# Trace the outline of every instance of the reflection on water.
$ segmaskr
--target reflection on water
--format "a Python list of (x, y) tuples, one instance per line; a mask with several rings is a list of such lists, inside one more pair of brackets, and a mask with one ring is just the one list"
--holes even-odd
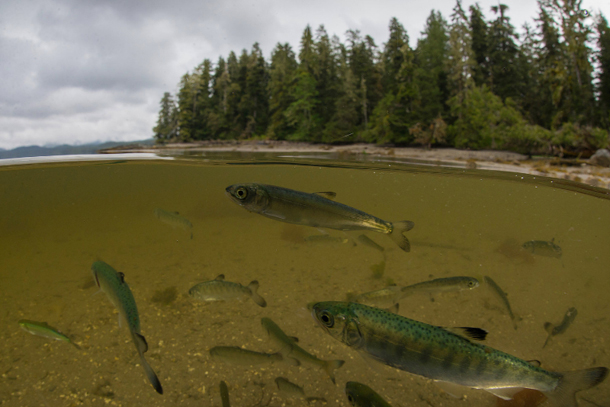
[[(232, 406), (308, 405), (305, 399), (279, 390), (274, 379), (282, 377), (301, 387), (305, 395), (324, 398), (328, 405), (349, 405), (343, 389), (348, 380), (368, 385), (394, 406), (497, 406), (497, 397), (480, 390), (465, 390), (466, 401), (450, 397), (430, 381), (366, 360), (318, 328), (306, 306), (313, 301), (345, 300), (348, 293), (363, 293), (383, 288), (390, 283), (405, 286), (437, 278), (456, 276), (491, 277), (506, 294), (515, 315), (516, 331), (505, 307), (489, 288), (409, 296), (400, 301), (399, 314), (434, 325), (480, 327), (489, 331), (485, 344), (527, 360), (540, 360), (545, 369), (563, 371), (610, 365), (608, 319), (610, 212), (607, 190), (539, 177), (387, 162), (364, 163), (266, 156), (209, 156), (171, 160), (50, 164), (0, 168), (0, 403), (7, 405), (221, 406), (220, 380), (227, 382)], [(309, 238), (322, 233), (314, 228), (282, 223), (248, 212), (229, 201), (223, 192), (228, 185), (255, 181), (309, 192), (336, 191), (336, 200), (386, 220), (409, 219), (416, 225), (408, 234), (412, 252), (406, 253), (379, 233), (365, 232), (365, 236), (385, 250), (361, 243), (358, 232), (325, 231), (330, 238)], [(142, 333), (150, 346), (146, 356), (164, 386), (164, 396), (157, 395), (148, 382), (125, 324), (119, 325), (117, 311), (92, 283), (91, 264), (100, 259), (124, 274), (138, 305)], [(315, 365), (280, 363), (246, 366), (211, 359), (208, 351), (215, 346), (236, 346), (270, 355), (281, 351), (260, 324), (263, 317), (269, 317), (304, 349), (322, 360), (345, 360), (345, 364), (335, 371), (337, 386)], [(201, 302), (188, 297), (189, 288), (222, 275), (244, 285), (255, 279), (268, 305), (263, 309), (251, 301)], [(23, 319), (45, 322), (70, 337), (83, 349), (23, 332), (17, 321)], [(567, 309), (578, 308), (578, 316), (566, 331), (543, 347), (547, 338), (546, 321), (560, 322)], [(562, 249), (562, 258), (538, 256), (521, 248), (522, 243), (533, 241), (552, 241)], [(610, 380), (579, 395), (581, 406), (610, 401)], [(154, 216), (158, 207), (192, 222), (192, 234)]]

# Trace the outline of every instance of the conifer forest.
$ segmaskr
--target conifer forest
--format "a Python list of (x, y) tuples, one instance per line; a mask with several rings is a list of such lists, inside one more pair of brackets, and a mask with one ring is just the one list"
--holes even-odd
[(182, 77), (175, 94), (166, 91), (161, 100), (158, 121), (152, 132), (158, 143), (210, 140), (239, 140), (250, 139), (304, 141), (318, 143), (341, 143), (364, 142), (391, 145), (449, 146), (458, 148), (510, 150), (527, 154), (577, 155), (590, 153), (607, 146), (610, 127), (610, 29), (605, 17), (582, 8), (582, 0), (539, 0), (537, 16), (518, 30), (512, 25), (508, 6), (500, 4), (484, 11), (477, 4), (465, 9), (458, 0), (448, 18), (432, 10), (414, 48), (410, 47), (408, 34), (397, 18), (390, 19), (388, 41), (378, 45), (372, 37), (355, 30), (346, 31), (343, 42), (338, 36), (329, 36), (323, 25), (317, 28), (305, 27), (297, 51), (289, 43), (278, 43), (267, 60), (258, 44), (214, 61), (207, 59)]

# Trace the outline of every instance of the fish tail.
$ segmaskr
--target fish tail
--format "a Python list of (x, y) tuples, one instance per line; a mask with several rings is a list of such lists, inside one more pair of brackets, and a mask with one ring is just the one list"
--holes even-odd
[(144, 354), (148, 349), (147, 343), (145, 339), (141, 334), (132, 331), (132, 336), (135, 345), (138, 351), (140, 357), (141, 363), (145, 371), (147, 378), (154, 388), (159, 394), (163, 394), (163, 389), (159, 380), (156, 374), (152, 368), (145, 359)]
[(259, 289), (259, 284), (257, 280), (253, 280), (248, 286), (248, 287), (251, 292), (251, 296), (254, 302), (258, 305), (262, 307), (266, 307), (268, 305), (267, 304), (263, 297), (262, 297), (257, 293), (258, 287)]
[(346, 362), (342, 360), (330, 360), (325, 362), (324, 368), (334, 385), (335, 384), (336, 384), (335, 376), (334, 375), (334, 371), (342, 366)]
[(410, 230), (414, 227), (414, 223), (411, 221), (398, 221), (392, 223), (392, 230), (389, 235), (390, 237), (403, 251), (408, 252), (410, 251), (410, 244), (408, 239), (404, 235), (404, 233)]
[(558, 386), (551, 392), (544, 394), (553, 402), (550, 404), (560, 407), (577, 407), (576, 392), (588, 389), (595, 386), (603, 381), (608, 376), (608, 368), (604, 367), (597, 367), (578, 371), (562, 372), (562, 377)]

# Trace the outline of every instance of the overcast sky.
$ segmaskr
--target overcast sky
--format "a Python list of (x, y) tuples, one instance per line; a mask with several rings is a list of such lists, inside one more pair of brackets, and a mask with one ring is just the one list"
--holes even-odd
[[(25, 145), (79, 144), (100, 141), (124, 141), (150, 138), (156, 122), (160, 99), (165, 91), (175, 92), (181, 76), (207, 58), (215, 62), (220, 55), (225, 57), (232, 51), (250, 50), (253, 42), (259, 42), (267, 60), (276, 42), (289, 42), (298, 54), (299, 40), (307, 23), (314, 29), (323, 23), (329, 35), (338, 35), (344, 41), (346, 29), (355, 29), (372, 36), (379, 46), (387, 41), (389, 19), (395, 16), (405, 26), (414, 47), (431, 9), (439, 10), (448, 19), (456, 0), (337, 1), (327, 0), (292, 1), (280, 0), (198, 0), (176, 1), (154, 0), (89, 1), (75, 0), (24, 0), (20, 1), (0, 1), (0, 148), (7, 149)], [(535, 0), (505, 0), (512, 23), (519, 28), (525, 22), (532, 22), (538, 11)], [(610, 0), (583, 0), (583, 6), (593, 13), (600, 11), (610, 18)], [(490, 8), (498, 0), (479, 0), (480, 5), (488, 20), (493, 18)], [(474, 1), (463, 0), (463, 6), (466, 10)]]

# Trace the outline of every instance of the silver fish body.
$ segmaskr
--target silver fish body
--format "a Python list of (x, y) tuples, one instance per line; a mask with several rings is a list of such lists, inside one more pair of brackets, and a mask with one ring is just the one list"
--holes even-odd
[(412, 221), (389, 222), (351, 207), (326, 198), (320, 194), (313, 194), (265, 184), (250, 183), (232, 185), (226, 188), (226, 192), (231, 200), (249, 211), (283, 222), (321, 228), (327, 228), (345, 231), (356, 230), (368, 230), (386, 234), (392, 238), (400, 248), (406, 252), (410, 251), (410, 245), (408, 239), (402, 234), (412, 229), (414, 225)]
[(172, 212), (164, 210), (160, 208), (156, 208), (154, 212), (155, 216), (164, 223), (168, 224), (174, 228), (179, 228), (186, 231), (190, 233), (190, 238), (193, 239), (192, 228), (193, 228), (192, 224), (189, 220), (182, 216), (177, 212)]
[(217, 346), (210, 349), (209, 353), (212, 358), (229, 364), (250, 366), (251, 365), (271, 364), (283, 361), (283, 357), (280, 352), (271, 354), (258, 352), (234, 346)]
[(439, 278), (407, 286), (402, 288), (403, 298), (409, 295), (417, 293), (428, 293), (432, 294), (436, 293), (457, 291), (470, 290), (479, 287), (479, 282), (476, 278), (464, 276), (457, 276), (455, 277)]
[(55, 328), (48, 325), (47, 323), (28, 320), (23, 319), (18, 322), (21, 328), (27, 332), (34, 335), (56, 340), (58, 340), (70, 343), (78, 349), (81, 348), (68, 337)]
[(238, 283), (225, 281), (222, 273), (213, 280), (200, 283), (192, 287), (189, 291), (189, 296), (195, 299), (203, 301), (243, 301), (251, 298), (258, 305), (262, 307), (266, 307), (267, 303), (257, 292), (259, 285), (258, 281), (254, 280), (246, 287)]
[(163, 390), (160, 382), (157, 376), (146, 360), (144, 354), (148, 349), (148, 345), (144, 337), (140, 332), (140, 323), (139, 316), (135, 299), (128, 285), (124, 280), (124, 274), (117, 271), (105, 262), (97, 261), (92, 264), (92, 269), (95, 282), (106, 295), (111, 302), (117, 309), (121, 318), (126, 321), (136, 348), (140, 357), (141, 363), (150, 382), (154, 388), (159, 394), (163, 394)]
[(509, 301), (506, 293), (500, 287), (492, 278), (488, 276), (484, 276), (484, 279), (487, 285), (491, 290), (494, 295), (499, 299), (506, 309), (513, 323), (514, 329), (517, 329), (516, 318), (513, 312)]
[(446, 382), (488, 391), (504, 399), (510, 399), (515, 392), (525, 387), (541, 391), (559, 407), (576, 407), (575, 392), (592, 387), (602, 382), (608, 374), (608, 368), (602, 367), (570, 372), (554, 372), (543, 369), (519, 358), (475, 342), (440, 327), (416, 321), (376, 308), (354, 303), (336, 302), (322, 302), (313, 306), (312, 315), (322, 328), (336, 339), (386, 365), (437, 381)]
[(395, 305), (398, 301), (404, 297), (403, 292), (404, 287), (394, 286), (389, 286), (382, 289), (364, 293), (358, 295), (352, 300), (355, 302), (381, 308), (389, 308)]
[(576, 317), (578, 313), (577, 309), (571, 306), (565, 314), (563, 319), (561, 323), (557, 325), (547, 322), (544, 325), (545, 330), (549, 333), (543, 347), (543, 349), (547, 345), (551, 337), (558, 335), (563, 334), (572, 323)]

